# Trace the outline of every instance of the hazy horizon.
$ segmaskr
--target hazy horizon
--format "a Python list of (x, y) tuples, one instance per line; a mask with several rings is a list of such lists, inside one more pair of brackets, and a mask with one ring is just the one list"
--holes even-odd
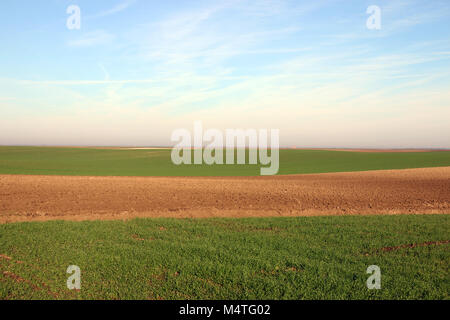
[[(172, 149), (174, 145), (75, 145), (41, 144), (30, 145), (32, 144), (13, 144), (9, 145), (5, 144), (0, 144), (0, 147), (37, 147), (74, 148), (109, 148), (113, 149), (115, 148), (138, 149)], [(313, 149), (324, 150), (328, 149), (333, 150), (359, 150), (357, 149), (366, 150), (413, 150), (446, 151), (450, 151), (450, 148), (442, 148), (420, 147), (409, 148), (407, 147), (392, 147), (388, 148), (372, 147), (367, 147), (363, 146), (359, 147), (333, 146), (314, 147), (308, 146), (280, 146), (279, 149), (300, 149), (298, 150), (306, 149), (304, 150)], [(195, 147), (191, 147), (191, 149), (195, 149)]]

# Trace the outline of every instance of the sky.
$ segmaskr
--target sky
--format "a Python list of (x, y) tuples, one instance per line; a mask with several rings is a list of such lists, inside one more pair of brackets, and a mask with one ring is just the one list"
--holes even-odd
[[(0, 8), (0, 145), (166, 146), (175, 144), (170, 141), (171, 133), (178, 128), (193, 130), (194, 121), (201, 120), (204, 128), (280, 129), (280, 146), (289, 147), (450, 148), (450, 0), (422, 0), (341, 0), (290, 1), (280, 0), (163, 1), (157, 0), (1, 0)], [(380, 7), (381, 29), (368, 28), (366, 23), (371, 15), (366, 9), (372, 5)], [(67, 9), (72, 5), (80, 7), (80, 29), (67, 28), (67, 21), (72, 15)]]

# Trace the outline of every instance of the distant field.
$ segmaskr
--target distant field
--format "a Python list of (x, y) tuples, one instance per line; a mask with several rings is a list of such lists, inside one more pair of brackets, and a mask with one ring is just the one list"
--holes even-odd
[[(17, 223), (0, 225), (0, 299), (214, 299), (449, 299), (450, 286), (449, 271), (450, 215), (403, 215), (399, 216), (362, 216), (234, 219), (140, 219), (125, 221)], [(81, 269), (81, 292), (70, 291), (66, 287), (68, 265), (78, 265)], [(366, 285), (368, 265), (378, 265), (381, 270), (381, 290), (368, 290)]]
[[(171, 163), (170, 150), (155, 149), (149, 150), (70, 148), (36, 147), (0, 147), (0, 174), (69, 175), (126, 176), (250, 176), (259, 175), (261, 165), (185, 165), (177, 166)], [(422, 152), (359, 152), (316, 150), (293, 150), (280, 150), (280, 167), (279, 174), (291, 174), (333, 172), (412, 168), (450, 166), (450, 151)]]

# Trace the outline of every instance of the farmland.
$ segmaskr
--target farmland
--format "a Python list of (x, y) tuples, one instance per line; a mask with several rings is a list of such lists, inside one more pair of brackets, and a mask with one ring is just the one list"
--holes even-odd
[(450, 167), (394, 170), (377, 170), (373, 171), (256, 177), (131, 177), (0, 175), (0, 187), (2, 198), (0, 205), (0, 222), (41, 221), (60, 219), (71, 220), (119, 219), (166, 217), (189, 218), (224, 217), (266, 217), (323, 215), (394, 214), (416, 213), (425, 214), (448, 213), (450, 209)]
[[(0, 147), (0, 174), (62, 175), (107, 176), (258, 176), (260, 165), (185, 165), (177, 166), (171, 163), (170, 150), (166, 149), (116, 149), (77, 148), (33, 147)], [(450, 151), (418, 152), (352, 152), (344, 151), (287, 149), (289, 150), (280, 150), (280, 167), (279, 174), (298, 174), (395, 169), (450, 166)]]
[[(449, 299), (450, 187), (450, 151), (416, 152), (355, 152), (332, 150), (280, 150), (280, 170), (277, 176), (258, 177), (260, 165), (203, 165), (175, 166), (170, 161), (170, 149), (132, 149), (0, 147), (0, 299), (329, 299)], [(68, 265), (77, 265), (81, 268), (82, 290), (69, 290), (66, 286)], [(371, 265), (379, 265), (382, 275), (381, 290), (368, 290), (366, 268)]]
[[(448, 215), (403, 215), (399, 216), (358, 216), (228, 219), (137, 219), (126, 221), (94, 221), (82, 222), (54, 221), (42, 223), (16, 223), (0, 225), (0, 298), (5, 299), (448, 299), (450, 286), (448, 264), (450, 253), (448, 247), (450, 219)], [(67, 278), (66, 267), (73, 264), (81, 267), (81, 291), (70, 291), (65, 287)], [(373, 264), (378, 265), (382, 273), (382, 290), (368, 290), (366, 268)]]

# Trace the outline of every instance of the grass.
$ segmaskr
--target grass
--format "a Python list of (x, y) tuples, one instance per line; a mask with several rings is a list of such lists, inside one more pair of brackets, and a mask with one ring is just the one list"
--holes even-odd
[[(385, 247), (450, 239), (450, 215), (405, 215), (401, 216), (356, 216), (228, 219), (138, 219), (127, 221), (114, 221), (19, 223), (0, 225), (0, 299), (449, 299), (450, 284), (449, 273), (449, 244), (402, 247), (387, 252), (380, 249)], [(81, 291), (70, 291), (66, 287), (68, 265), (78, 265), (81, 269), (82, 287)], [(368, 290), (366, 268), (374, 264), (381, 268), (382, 281), (380, 290)]]
[[(0, 174), (31, 174), (54, 175), (141, 176), (248, 176), (259, 175), (261, 165), (183, 165), (177, 166), (171, 163), (170, 150), (129, 150), (81, 148), (25, 147), (0, 147)], [(382, 153), (369, 153), (338, 151), (312, 150), (280, 150), (280, 167), (279, 174), (291, 174), (354, 171), (450, 166), (450, 151), (428, 152)]]

